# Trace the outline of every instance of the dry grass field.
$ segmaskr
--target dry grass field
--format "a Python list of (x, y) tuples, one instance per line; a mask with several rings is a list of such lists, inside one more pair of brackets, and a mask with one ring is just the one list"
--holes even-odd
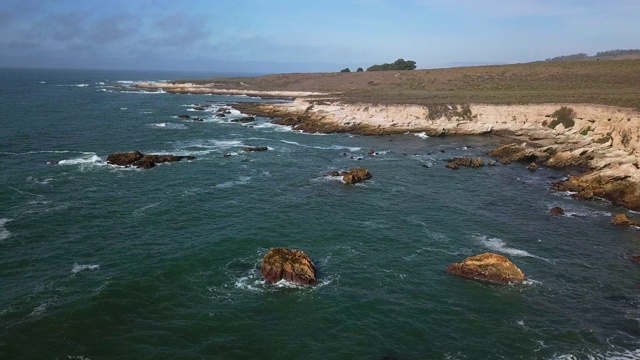
[(364, 102), (378, 104), (457, 104), (474, 103), (497, 104), (558, 103), (589, 103), (640, 109), (640, 59), (626, 60), (560, 62), (542, 62), (508, 65), (465, 67), (445, 69), (339, 73), (302, 73), (267, 75), (258, 77), (226, 78), (192, 81), (198, 83), (214, 83), (221, 89), (312, 91), (330, 93), (329, 97), (350, 103)]

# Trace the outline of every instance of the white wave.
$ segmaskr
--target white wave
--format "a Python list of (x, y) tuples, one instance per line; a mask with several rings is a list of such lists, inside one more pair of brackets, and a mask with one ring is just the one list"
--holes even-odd
[(161, 202), (157, 202), (145, 206), (141, 208), (134, 210), (133, 213), (134, 216), (139, 216), (143, 214), (148, 210), (152, 208), (154, 208), (161, 204), (159, 203)]
[(82, 167), (89, 166), (103, 166), (107, 163), (95, 154), (90, 153), (80, 158), (68, 159), (59, 161), (57, 165), (81, 165)]
[(38, 83), (42, 84), (46, 84), (46, 81), (41, 81)]
[(127, 108), (125, 107), (121, 107), (120, 110), (127, 110)]
[(126, 85), (131, 85), (137, 82), (134, 81), (128, 80), (119, 80), (115, 82)]
[(72, 268), (71, 272), (75, 274), (84, 271), (92, 271), (99, 270), (100, 266), (101, 265), (84, 265), (75, 263)]
[(157, 91), (133, 90), (125, 90), (119, 91), (122, 93), (126, 93), (145, 94), (166, 94), (167, 92), (161, 89)]
[(513, 248), (507, 246), (506, 242), (498, 238), (491, 238), (485, 235), (475, 234), (474, 238), (481, 243), (486, 247), (494, 251), (508, 254), (513, 256), (526, 257), (530, 257), (537, 258), (542, 260), (549, 261), (547, 259), (534, 255), (524, 250)]
[(7, 239), (12, 236), (11, 232), (6, 229), (5, 226), (8, 222), (12, 221), (12, 219), (2, 218), (0, 220), (0, 241), (2, 241)]
[(422, 139), (426, 139), (430, 137), (424, 132), (419, 132), (421, 133), (415, 133), (414, 135)]
[(267, 129), (272, 130), (278, 132), (293, 132), (296, 130), (293, 130), (291, 126), (280, 125), (278, 124), (274, 124), (270, 122), (263, 122), (265, 123), (254, 124), (253, 127), (257, 129)]
[(150, 124), (151, 126), (159, 128), (163, 128), (175, 130), (179, 130), (188, 129), (188, 127), (183, 124), (173, 123), (168, 123), (164, 122), (162, 123), (158, 123)]
[(640, 349), (631, 350), (623, 349), (619, 351), (610, 351), (591, 353), (585, 353), (582, 351), (577, 352), (574, 354), (556, 354), (552, 355), (549, 359), (554, 360), (567, 360), (590, 359), (622, 360), (635, 360), (640, 359)]
[(85, 83), (81, 84), (77, 84), (71, 86), (82, 87), (87, 87), (90, 85), (88, 84)]
[(34, 177), (30, 176), (29, 175), (26, 180), (31, 183), (35, 184), (44, 185), (48, 185), (51, 180), (52, 182), (53, 178), (45, 178), (44, 180), (40, 180)]
[(48, 307), (51, 303), (47, 301), (45, 301), (35, 308), (34, 308), (30, 314), (30, 316), (37, 316), (44, 312)]
[(231, 181), (223, 183), (216, 185), (217, 188), (229, 188), (235, 186), (242, 185), (246, 185), (251, 179), (251, 177), (242, 176), (236, 181)]
[(281, 142), (282, 142), (293, 145), (304, 147), (317, 149), (322, 150), (347, 150), (351, 152), (355, 152), (363, 149), (359, 147), (350, 147), (341, 145), (321, 146), (306, 145), (293, 141), (281, 140)]
[(113, 92), (112, 90), (108, 90), (106, 89), (102, 88), (95, 91), (109, 92)]

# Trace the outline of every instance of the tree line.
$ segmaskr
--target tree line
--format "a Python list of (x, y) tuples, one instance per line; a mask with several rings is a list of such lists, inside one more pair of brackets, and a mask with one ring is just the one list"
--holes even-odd
[[(416, 69), (416, 62), (409, 60), (399, 59), (392, 63), (386, 63), (378, 65), (373, 65), (367, 68), (366, 71), (377, 71), (400, 70), (412, 70)], [(346, 68), (341, 70), (341, 72), (351, 72), (350, 68)], [(364, 71), (360, 66), (355, 72), (360, 72)]]

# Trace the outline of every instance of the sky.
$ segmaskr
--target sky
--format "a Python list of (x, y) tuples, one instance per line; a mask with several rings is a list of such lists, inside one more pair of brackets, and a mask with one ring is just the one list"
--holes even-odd
[(338, 71), (346, 67), (354, 69), (403, 59), (416, 61), (418, 68), (431, 68), (488, 63), (519, 63), (578, 53), (593, 55), (598, 51), (640, 48), (640, 0), (294, 0), (39, 0), (2, 0), (0, 7), (0, 67), (25, 67), (238, 72), (259, 73)]

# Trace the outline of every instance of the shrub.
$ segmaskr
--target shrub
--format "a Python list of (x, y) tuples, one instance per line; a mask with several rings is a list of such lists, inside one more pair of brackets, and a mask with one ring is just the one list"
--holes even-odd
[(588, 126), (586, 127), (582, 129), (581, 128), (580, 134), (584, 136), (588, 135), (589, 132), (593, 130), (590, 128), (592, 127)]
[(549, 123), (548, 127), (554, 129), (560, 124), (562, 124), (566, 130), (567, 129), (573, 127), (575, 123), (574, 119), (576, 115), (575, 111), (569, 107), (563, 106), (549, 116), (554, 119)]
[(355, 71), (358, 72), (363, 72), (364, 71), (362, 67), (357, 67), (359, 68)]
[(347, 67), (347, 68), (341, 70), (340, 72), (344, 73), (348, 73), (352, 71)]
[(468, 104), (459, 105), (439, 104), (433, 104), (431, 105), (427, 105), (428, 113), (428, 118), (431, 120), (435, 120), (444, 117), (450, 120), (454, 118), (459, 119), (467, 120), (471, 121), (473, 119), (472, 110)]

